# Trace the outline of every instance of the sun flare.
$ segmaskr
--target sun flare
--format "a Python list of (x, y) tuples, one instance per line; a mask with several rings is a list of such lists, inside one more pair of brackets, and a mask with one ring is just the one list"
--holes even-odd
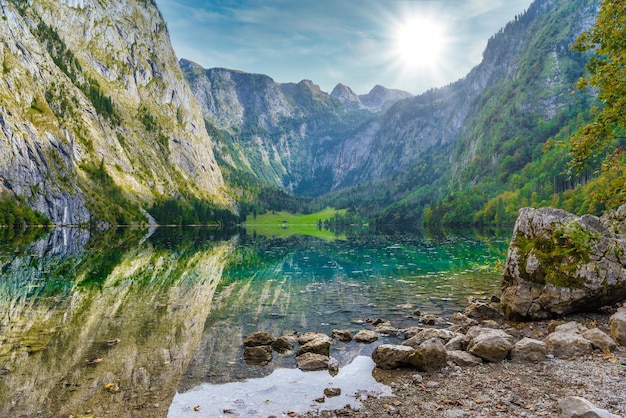
[(413, 16), (395, 25), (393, 37), (393, 53), (396, 60), (405, 70), (409, 71), (423, 69), (433, 69), (440, 65), (446, 51), (447, 37), (447, 31), (444, 25), (431, 17)]

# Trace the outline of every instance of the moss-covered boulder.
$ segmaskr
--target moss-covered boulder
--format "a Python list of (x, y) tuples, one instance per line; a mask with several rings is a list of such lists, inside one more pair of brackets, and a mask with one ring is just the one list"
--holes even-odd
[(579, 217), (562, 210), (546, 208), (537, 209), (527, 208), (521, 209), (515, 225), (502, 280), (502, 292), (501, 305), (505, 315), (512, 319), (522, 320), (543, 319), (580, 311), (588, 311), (626, 299), (626, 239), (622, 233), (626, 215), (626, 205), (617, 210), (609, 213), (600, 218), (590, 215)]

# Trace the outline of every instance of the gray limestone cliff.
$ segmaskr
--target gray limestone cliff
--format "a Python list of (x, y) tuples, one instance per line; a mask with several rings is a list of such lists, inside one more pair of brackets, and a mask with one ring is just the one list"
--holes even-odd
[(363, 105), (371, 109), (384, 110), (401, 100), (413, 97), (413, 95), (405, 91), (397, 89), (390, 89), (380, 85), (375, 85), (369, 93), (358, 96)]
[(214, 128), (227, 133), (229, 137), (217, 145), (216, 151), (224, 163), (238, 170), (245, 171), (268, 183), (293, 192), (311, 195), (325, 193), (332, 185), (327, 178), (320, 178), (321, 161), (329, 153), (335, 152), (335, 146), (355, 125), (372, 116), (368, 111), (351, 112), (341, 102), (325, 92), (310, 80), (303, 80), (297, 83), (278, 83), (266, 75), (249, 73), (221, 68), (205, 69), (199, 65), (183, 59), (180, 65), (191, 88), (201, 106), (205, 121)]
[(121, 2), (88, 0), (42, 1), (0, 0), (0, 61), (3, 67), (0, 76), (0, 187), (25, 197), (31, 206), (47, 214), (54, 223), (73, 224), (88, 222), (94, 217), (109, 222), (138, 219), (124, 212), (148, 204), (158, 197), (188, 194), (211, 200), (220, 205), (228, 205), (221, 173), (212, 151), (212, 141), (205, 130), (200, 109), (182, 75), (170, 43), (167, 27), (153, 1), (131, 0)]

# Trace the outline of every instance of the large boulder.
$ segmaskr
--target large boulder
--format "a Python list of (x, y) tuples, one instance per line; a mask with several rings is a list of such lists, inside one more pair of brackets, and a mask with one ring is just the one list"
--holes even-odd
[(468, 346), (467, 351), (472, 354), (490, 362), (499, 362), (505, 359), (513, 347), (515, 340), (512, 336), (501, 330), (488, 328), (473, 327), (468, 331), (468, 335), (472, 338)]
[(626, 213), (626, 205), (600, 218), (590, 215), (579, 217), (562, 210), (546, 208), (537, 209), (527, 208), (521, 209), (515, 225), (503, 275), (501, 304), (504, 314), (511, 319), (520, 320), (544, 319), (579, 311), (589, 311), (626, 299), (626, 270), (623, 265), (626, 255), (626, 238), (618, 232), (623, 230), (620, 226), (625, 220), (619, 213)]
[(402, 345), (382, 344), (375, 348), (372, 354), (372, 359), (378, 368), (383, 369), (394, 369), (400, 367), (407, 366), (409, 357), (414, 353), (414, 349), (411, 347)]
[(435, 371), (444, 368), (447, 364), (447, 352), (445, 347), (438, 338), (433, 338), (424, 342), (414, 350), (414, 351), (408, 358), (409, 363), (419, 370), (422, 371)]

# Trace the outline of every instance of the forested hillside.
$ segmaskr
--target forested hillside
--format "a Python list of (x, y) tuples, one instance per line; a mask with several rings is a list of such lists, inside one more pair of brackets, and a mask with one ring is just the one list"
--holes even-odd
[[(205, 117), (214, 136), (220, 138), (218, 155), (229, 178), (242, 190), (254, 190), (255, 199), (248, 199), (249, 209), (260, 211), (268, 208), (266, 184), (275, 187), (269, 199), (276, 205), (286, 204), (292, 210), (308, 211), (327, 205), (350, 209), (350, 215), (380, 226), (418, 227), (422, 224), (467, 224), (512, 223), (522, 206), (557, 206), (575, 212), (599, 212), (607, 206), (586, 191), (597, 182), (598, 161), (581, 171), (570, 171), (566, 142), (590, 117), (590, 109), (597, 100), (593, 91), (579, 90), (573, 86), (584, 74), (590, 53), (571, 48), (578, 36), (592, 26), (599, 10), (600, 0), (536, 0), (524, 14), (516, 16), (488, 41), (481, 63), (462, 79), (441, 88), (434, 88), (421, 95), (404, 99), (379, 112), (363, 112), (360, 100), (347, 86), (339, 85), (332, 93), (337, 101), (305, 82), (278, 86), (267, 77), (222, 70), (185, 71), (201, 104), (209, 91), (214, 110), (205, 105)], [(229, 118), (225, 118), (216, 98), (231, 106)], [(244, 103), (235, 119), (232, 115), (232, 103)], [(238, 87), (229, 101), (224, 91), (234, 91), (233, 87), (221, 88), (229, 83)], [(317, 198), (303, 200), (289, 199), (287, 193)], [(210, 83), (198, 83), (199, 77), (209, 78)]]
[[(561, 207), (575, 213), (598, 213), (606, 208), (598, 193), (591, 193), (601, 180), (597, 173), (599, 161), (593, 162), (580, 171), (570, 170), (567, 141), (590, 117), (590, 108), (596, 101), (593, 91), (579, 90), (573, 86), (584, 73), (589, 54), (572, 49), (572, 45), (580, 33), (590, 28), (598, 11), (599, 1), (574, 1), (536, 1), (525, 14), (518, 16), (490, 40), (482, 63), (465, 78), (450, 86), (435, 90), (415, 99), (399, 103), (388, 114), (403, 106), (395, 120), (408, 120), (405, 124), (412, 125), (418, 116), (418, 101), (430, 95), (434, 98), (428, 105), (448, 109), (471, 95), (472, 87), (484, 82), (485, 90), (472, 98), (457, 135), (439, 135), (441, 139), (449, 138), (449, 143), (433, 141), (406, 169), (392, 177), (379, 181), (379, 186), (368, 190), (384, 190), (384, 196), (377, 192), (366, 197), (368, 188), (362, 185), (338, 193), (332, 198), (360, 209), (369, 217), (371, 208), (381, 208), (373, 217), (373, 223), (379, 225), (463, 224), (512, 223), (520, 206), (546, 206)], [(446, 105), (442, 95), (447, 91), (457, 96)], [(369, 205), (358, 205), (359, 199), (369, 199)], [(395, 202), (391, 206), (383, 207), (390, 200)]]

